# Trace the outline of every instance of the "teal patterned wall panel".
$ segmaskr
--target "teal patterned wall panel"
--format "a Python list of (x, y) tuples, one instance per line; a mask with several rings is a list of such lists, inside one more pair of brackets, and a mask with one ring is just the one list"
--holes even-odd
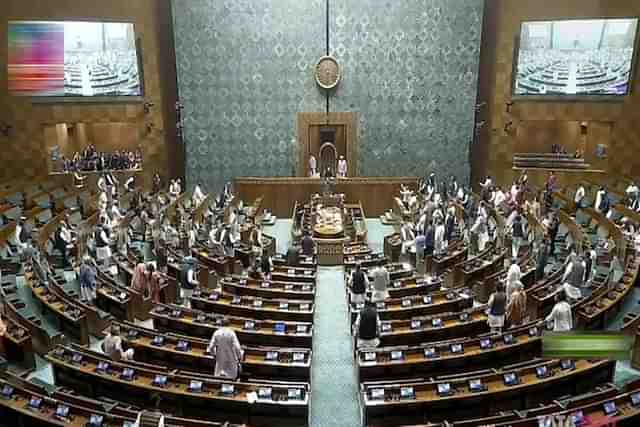
[(453, 173), (466, 182), (470, 168), (468, 151), (473, 133), (484, 0), (331, 0), (330, 38), (331, 52), (343, 66), (344, 78), (331, 100), (331, 110), (336, 111), (360, 111), (360, 174), (366, 176), (423, 175), (433, 165), (441, 175)]
[(184, 109), (184, 139), (186, 146), (186, 175), (190, 186), (200, 181), (209, 189), (221, 188), (224, 182), (236, 176), (288, 176), (293, 173), (295, 162), (296, 113), (300, 111), (326, 111), (326, 100), (312, 79), (314, 63), (326, 52), (325, 0), (173, 0), (173, 7), (179, 93)]
[(330, 94), (330, 111), (360, 111), (360, 175), (372, 176), (424, 174), (431, 164), (442, 173), (454, 173), (464, 180), (469, 174), (468, 147), (472, 138), (482, 20), (483, 0), (188, 0), (173, 0), (174, 25), (180, 98), (185, 108), (183, 112), (187, 179), (191, 185), (200, 181), (213, 190), (235, 176), (287, 176), (293, 174), (295, 167), (296, 112), (326, 111), (325, 95), (313, 82), (313, 66), (326, 50), (326, 1), (329, 1), (329, 30), (330, 52), (342, 64), (344, 77), (339, 87)]

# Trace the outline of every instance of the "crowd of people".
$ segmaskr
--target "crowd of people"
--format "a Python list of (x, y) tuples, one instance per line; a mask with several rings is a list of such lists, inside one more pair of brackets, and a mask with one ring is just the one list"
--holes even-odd
[(80, 172), (93, 172), (131, 170), (138, 170), (142, 168), (142, 154), (140, 148), (134, 151), (122, 150), (117, 150), (113, 152), (103, 152), (97, 151), (94, 145), (88, 145), (82, 152), (75, 152), (71, 157), (62, 156), (60, 157), (61, 172), (67, 173)]

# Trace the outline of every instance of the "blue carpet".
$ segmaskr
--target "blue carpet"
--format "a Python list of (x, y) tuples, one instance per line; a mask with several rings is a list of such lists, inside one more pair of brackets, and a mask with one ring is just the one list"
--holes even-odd
[(318, 280), (315, 303), (314, 330), (313, 341), (311, 413), (310, 427), (320, 427), (355, 426), (360, 425), (360, 418), (358, 398), (358, 387), (353, 356), (353, 348), (347, 306), (342, 267), (318, 267)]

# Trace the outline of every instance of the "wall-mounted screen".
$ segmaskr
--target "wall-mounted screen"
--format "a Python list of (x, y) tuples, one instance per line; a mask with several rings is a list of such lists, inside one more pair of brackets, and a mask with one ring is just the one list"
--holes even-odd
[(80, 22), (10, 21), (8, 25), (8, 89), (13, 96), (46, 97), (87, 97), (142, 96), (142, 90), (134, 27), (132, 23), (98, 22)]
[(519, 43), (519, 49), (516, 55), (514, 86), (514, 96), (566, 96), (570, 97), (591, 96), (623, 96), (629, 93), (632, 77), (634, 53), (638, 18), (627, 19), (601, 19), (542, 21), (522, 22)]

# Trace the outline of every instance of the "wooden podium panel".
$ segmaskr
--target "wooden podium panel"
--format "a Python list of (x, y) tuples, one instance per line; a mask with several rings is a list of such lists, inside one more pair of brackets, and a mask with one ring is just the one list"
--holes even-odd
[[(241, 177), (235, 180), (235, 189), (241, 200), (253, 200), (263, 195), (262, 207), (271, 210), (278, 218), (288, 218), (292, 215), (294, 206), (296, 201), (307, 201), (313, 193), (322, 193), (322, 180), (318, 178), (296, 177), (264, 178)], [(356, 178), (336, 179), (335, 193), (345, 193), (345, 200), (361, 202), (362, 206), (368, 217), (378, 217), (393, 206), (393, 197), (399, 193), (401, 184), (406, 185), (413, 189), (417, 189), (418, 177), (356, 177)]]

